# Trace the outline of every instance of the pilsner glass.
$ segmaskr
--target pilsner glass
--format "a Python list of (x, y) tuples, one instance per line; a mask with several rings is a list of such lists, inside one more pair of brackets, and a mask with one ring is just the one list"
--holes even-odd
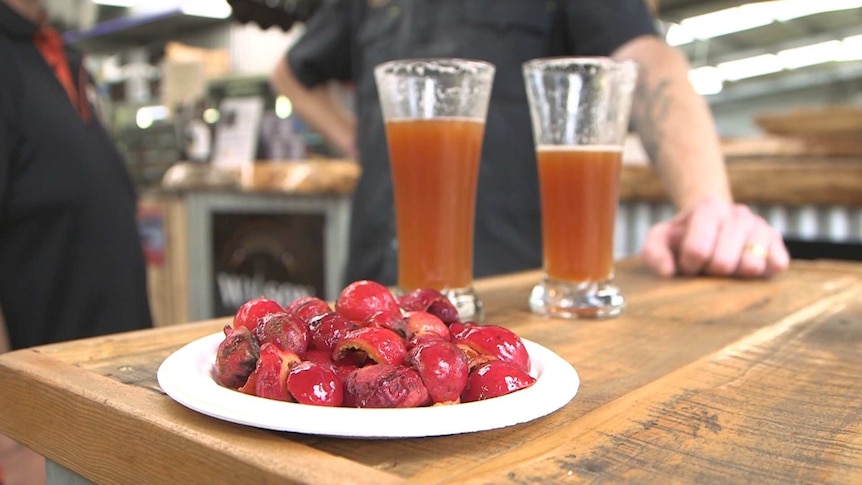
[(614, 234), (623, 148), (637, 74), (636, 63), (599, 57), (535, 59), (524, 64), (523, 68), (537, 153), (542, 214), (543, 256), (543, 279), (532, 291), (529, 302), (534, 313), (567, 318), (597, 318), (618, 316), (625, 307), (624, 297), (614, 283)]
[(455, 304), (462, 319), (481, 319), (482, 304), (473, 290), (473, 249), (475, 206), (480, 158), (485, 122), (495, 68), (489, 63), (458, 59), (411, 59), (388, 62), (375, 67), (375, 78), (386, 128), (394, 195), (398, 244), (398, 292), (420, 288), (433, 288), (442, 291)]

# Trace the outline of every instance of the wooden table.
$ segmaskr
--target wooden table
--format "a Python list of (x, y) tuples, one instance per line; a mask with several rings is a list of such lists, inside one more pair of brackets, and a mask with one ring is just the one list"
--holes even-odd
[(325, 438), (259, 430), (216, 420), (182, 407), (162, 393), (156, 382), (156, 370), (164, 358), (187, 342), (218, 330), (224, 321), (212, 321), (28, 349), (0, 356), (0, 430), (75, 472), (99, 483), (376, 483), (561, 483), (590, 481), (656, 483), (859, 483), (862, 478), (862, 264), (794, 262), (789, 272), (771, 281), (744, 281), (708, 278), (660, 280), (632, 260), (620, 265), (618, 279), (630, 303), (623, 317), (602, 321), (567, 321), (537, 318), (527, 311), (526, 298), (539, 273), (534, 272), (484, 280), (477, 286), (485, 300), (489, 322), (506, 325), (523, 336), (547, 346), (571, 362), (581, 374), (582, 387), (575, 399), (561, 410), (533, 422), (499, 430), (447, 437), (369, 441)]

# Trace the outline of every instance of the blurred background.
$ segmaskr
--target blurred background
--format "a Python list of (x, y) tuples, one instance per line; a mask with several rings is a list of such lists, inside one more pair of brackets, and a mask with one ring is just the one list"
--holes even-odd
[[(283, 123), (274, 120), (291, 119), (290, 101), (272, 98), (264, 81), (275, 62), (302, 31), (302, 23), (319, 7), (319, 0), (47, 0), (53, 20), (66, 34), (66, 38), (89, 53), (89, 65), (100, 85), (110, 125), (142, 183), (154, 182), (173, 160), (210, 157), (205, 141), (189, 148), (188, 144), (206, 136), (200, 129), (178, 128), (194, 139), (172, 147), (169, 132), (179, 124), (187, 124), (199, 118), (213, 126), (217, 121), (218, 104), (226, 97), (254, 94), (264, 97), (263, 145), (255, 152), (256, 158), (284, 159), (334, 155), (314, 133), (309, 133), (298, 119)], [(763, 116), (799, 108), (862, 104), (862, 0), (792, 0), (753, 2), (721, 0), (662, 0), (650, 2), (669, 43), (683, 49), (692, 64), (691, 79), (698, 91), (708, 98), (723, 137), (753, 136), (775, 127)], [(279, 143), (271, 140), (281, 133)]]
[[(52, 20), (69, 42), (87, 53), (87, 64), (98, 85), (99, 112), (123, 153), (141, 193), (141, 230), (151, 270), (150, 278), (157, 323), (164, 324), (228, 314), (245, 298), (257, 296), (264, 290), (289, 297), (315, 293), (332, 299), (341, 284), (351, 191), (360, 169), (327, 144), (294, 114), (289, 98), (274, 96), (266, 80), (276, 62), (302, 34), (304, 22), (313, 15), (323, 0), (45, 0)], [(862, 0), (788, 0), (753, 2), (722, 0), (646, 0), (655, 14), (658, 28), (691, 62), (690, 78), (697, 91), (705, 96), (717, 120), (736, 198), (751, 205), (786, 235), (793, 256), (862, 259)], [(674, 213), (635, 136), (627, 146), (617, 233), (617, 257), (635, 255), (649, 225)], [(331, 89), (350, 106), (350, 86), (335, 86)]]

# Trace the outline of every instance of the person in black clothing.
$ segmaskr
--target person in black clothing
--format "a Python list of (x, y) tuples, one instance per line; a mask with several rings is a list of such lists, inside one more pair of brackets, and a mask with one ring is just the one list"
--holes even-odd
[(136, 224), (136, 195), (122, 159), (88, 102), (88, 81), (80, 55), (65, 47), (56, 31), (44, 26), (44, 12), (35, 0), (0, 0), (0, 207), (0, 302), (11, 350), (49, 343), (145, 328), (152, 326), (146, 288), (143, 251)]
[[(643, 260), (660, 275), (708, 273), (752, 277), (774, 274), (786, 268), (789, 259), (780, 234), (745, 207), (733, 203), (715, 127), (705, 101), (694, 92), (687, 78), (688, 64), (684, 57), (658, 37), (643, 0), (429, 0), (334, 0), (326, 3), (307, 24), (305, 33), (276, 66), (272, 78), (273, 88), (290, 98), (298, 114), (344, 153), (358, 157), (364, 171), (354, 196), (347, 281), (369, 278), (393, 285), (397, 275), (397, 265), (392, 190), (385, 133), (373, 73), (376, 64), (395, 59), (433, 57), (456, 57), (490, 61), (496, 68), (481, 160), (476, 210), (474, 273), (478, 277), (541, 267), (542, 262), (539, 195), (534, 147), (521, 65), (529, 59), (554, 56), (609, 56), (635, 60), (639, 66), (639, 85), (632, 117), (651, 159), (678, 208), (679, 216), (652, 228), (643, 249)], [(355, 120), (334, 102), (326, 88), (329, 81), (352, 82), (355, 88)]]
[[(0, 299), (13, 349), (60, 341), (150, 327), (151, 319), (147, 299), (143, 251), (136, 223), (136, 194), (123, 160), (87, 102), (87, 77), (81, 65), (81, 57), (69, 49), (67, 75), (55, 74), (45, 58), (63, 54), (60, 42), (10, 7), (12, 0), (0, 2), (0, 102)], [(64, 87), (61, 75), (72, 81), (69, 88)]]

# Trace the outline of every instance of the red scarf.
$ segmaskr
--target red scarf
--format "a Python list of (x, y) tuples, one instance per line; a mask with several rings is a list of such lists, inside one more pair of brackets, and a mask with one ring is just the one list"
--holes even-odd
[(64, 43), (58, 32), (54, 28), (43, 26), (35, 33), (34, 40), (35, 45), (54, 72), (57, 79), (61, 84), (66, 92), (74, 108), (85, 122), (90, 120), (90, 112), (87, 97), (85, 92), (86, 78), (83, 68), (79, 69), (79, 81), (76, 86), (66, 54)]

